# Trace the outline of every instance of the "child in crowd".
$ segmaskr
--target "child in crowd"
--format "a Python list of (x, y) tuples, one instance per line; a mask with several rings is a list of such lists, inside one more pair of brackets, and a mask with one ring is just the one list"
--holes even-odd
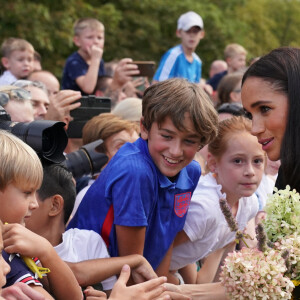
[(205, 36), (203, 20), (200, 15), (190, 10), (189, 12), (182, 14), (178, 20), (176, 33), (177, 37), (181, 39), (181, 44), (174, 47), (169, 50), (163, 55), (158, 68), (153, 78), (154, 81), (162, 81), (168, 79), (168, 78), (179, 77), (188, 79), (190, 82), (199, 83), (201, 78), (202, 68), (202, 63), (195, 51), (200, 41)]
[(105, 38), (104, 36), (105, 30), (103, 24), (97, 20), (92, 18), (84, 18), (76, 21), (74, 25), (74, 36), (73, 40), (76, 46), (79, 48), (78, 51), (69, 56), (67, 60), (63, 71), (62, 86), (63, 89), (70, 89), (80, 91), (86, 94), (90, 94), (94, 91), (97, 81), (98, 76), (105, 75), (104, 62), (102, 58)]
[[(73, 40), (78, 49), (78, 51), (70, 55), (67, 60), (63, 71), (62, 84), (62, 89), (68, 89), (77, 91), (81, 91), (84, 95), (93, 93), (96, 86), (98, 77), (105, 75), (104, 62), (102, 57), (105, 37), (105, 29), (103, 24), (96, 19), (90, 18), (83, 18), (76, 21), (74, 25), (74, 36)], [(112, 90), (121, 88), (133, 75), (138, 75), (139, 73), (135, 64), (129, 64), (133, 61), (127, 57), (118, 63), (112, 82), (110, 86)]]
[(228, 66), (228, 69), (215, 75), (207, 81), (207, 84), (211, 85), (214, 91), (216, 91), (218, 87), (218, 85), (221, 79), (227, 74), (229, 74), (238, 71), (243, 71), (246, 65), (246, 60), (247, 52), (244, 47), (238, 44), (235, 43), (227, 45), (224, 51), (224, 58)]
[(243, 72), (235, 72), (228, 74), (223, 77), (218, 85), (217, 92), (218, 103), (217, 104), (218, 107), (224, 103), (231, 103), (233, 102), (242, 104), (241, 103), (241, 83), (243, 75)]
[(19, 79), (25, 78), (33, 71), (34, 63), (34, 49), (32, 45), (27, 41), (23, 39), (17, 38), (8, 38), (2, 43), (1, 50), (1, 62), (3, 66), (6, 70), (0, 78), (0, 85), (9, 85)]
[[(35, 234), (24, 227), (25, 220), (29, 218), (32, 213), (38, 206), (35, 193), (42, 181), (43, 172), (41, 163), (37, 155), (32, 148), (31, 148), (18, 138), (4, 131), (0, 131), (0, 198), (0, 220), (5, 223), (3, 231), (4, 257), (6, 261), (11, 267), (11, 272), (6, 276), (7, 280), (6, 286), (10, 286), (18, 282), (23, 282), (42, 293), (46, 299), (53, 299), (47, 291), (42, 287), (42, 283), (45, 284), (45, 288), (50, 287), (49, 292), (57, 299), (82, 299), (82, 293), (74, 275), (71, 270), (59, 257), (49, 242), (45, 239)], [(36, 279), (34, 273), (31, 272), (19, 255), (30, 257), (38, 257), (44, 267), (49, 268), (51, 272), (44, 278), (41, 281)], [(10, 260), (10, 254), (15, 254), (19, 253)]]
[[(201, 178), (191, 200), (190, 208), (183, 231), (179, 233), (175, 240), (171, 264), (171, 270), (176, 270), (205, 258), (204, 263), (197, 275), (195, 264), (186, 268), (182, 274), (186, 283), (208, 283), (213, 281), (223, 255), (226, 250), (234, 251), (235, 232), (232, 232), (228, 226), (219, 204), (219, 199), (226, 199), (238, 224), (239, 230), (243, 231), (246, 227), (249, 234), (255, 238), (255, 217), (258, 211), (258, 201), (255, 193), (260, 183), (264, 171), (265, 153), (255, 137), (251, 135), (251, 122), (243, 117), (232, 117), (220, 122), (218, 136), (208, 147), (208, 166), (211, 172)], [(251, 246), (255, 246), (253, 240)]]
[[(53, 164), (44, 168), (44, 175), (42, 184), (40, 188), (37, 192), (37, 198), (39, 206), (26, 221), (27, 228), (49, 240), (61, 258), (68, 263), (75, 275), (80, 285), (83, 287), (96, 284), (102, 281), (103, 289), (106, 291), (112, 289), (116, 281), (115, 275), (120, 273), (123, 266), (126, 264), (131, 267), (133, 276), (139, 282), (157, 277), (147, 261), (141, 255), (133, 255), (124, 257), (110, 258), (105, 244), (100, 235), (92, 231), (75, 229), (71, 229), (65, 232), (65, 225), (68, 220), (74, 204), (76, 194), (72, 174), (61, 165), (57, 164)], [(163, 277), (162, 279), (152, 281), (153, 293), (158, 293), (163, 291), (160, 286), (164, 281)], [(149, 283), (136, 286), (136, 296), (138, 299), (140, 293), (145, 293), (147, 290), (143, 290)], [(126, 299), (126, 288), (122, 297), (117, 299)], [(117, 286), (115, 290), (119, 290)]]
[(111, 256), (121, 256), (133, 254), (144, 255), (158, 275), (168, 274), (170, 257), (174, 238), (183, 227), (190, 202), (191, 196), (197, 184), (201, 171), (199, 164), (193, 160), (197, 151), (217, 135), (217, 115), (207, 94), (196, 84), (191, 83), (184, 79), (174, 78), (154, 84), (146, 90), (142, 100), (141, 137), (135, 143), (126, 143), (111, 160), (87, 192), (68, 228), (76, 228), (93, 230), (101, 235), (107, 245)]

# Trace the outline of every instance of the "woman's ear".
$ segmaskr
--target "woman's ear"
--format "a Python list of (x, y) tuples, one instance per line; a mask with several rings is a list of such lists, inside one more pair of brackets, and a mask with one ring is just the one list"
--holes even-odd
[(148, 131), (145, 126), (144, 119), (144, 117), (141, 117), (140, 124), (140, 134), (142, 139), (147, 140), (148, 138)]
[(51, 208), (49, 212), (49, 216), (56, 216), (62, 212), (64, 207), (64, 201), (62, 196), (58, 194), (51, 196)]
[(209, 152), (207, 154), (207, 165), (209, 170), (213, 173), (217, 173), (217, 162), (215, 157)]

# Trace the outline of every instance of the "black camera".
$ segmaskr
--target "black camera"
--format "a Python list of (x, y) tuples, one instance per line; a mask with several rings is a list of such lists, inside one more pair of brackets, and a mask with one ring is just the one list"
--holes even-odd
[(107, 113), (111, 111), (111, 99), (104, 97), (97, 97), (93, 95), (85, 96), (78, 100), (81, 104), (81, 106), (75, 109), (70, 111), (70, 114), (73, 118), (68, 127), (67, 132), (69, 138), (82, 138), (82, 129), (87, 121), (93, 117), (98, 115), (102, 113)]
[(65, 155), (64, 157), (63, 152), (66, 147), (68, 140), (67, 134), (64, 129), (65, 123), (61, 122), (53, 121), (49, 121), (43, 120), (26, 123), (18, 122), (12, 122), (10, 116), (0, 104), (0, 129), (2, 129), (10, 132), (19, 138), (35, 150), (39, 157), (49, 162), (55, 163), (59, 163), (65, 160)]
[(70, 153), (66, 155), (66, 159), (64, 163), (63, 163), (66, 167), (73, 175), (74, 179), (78, 179), (84, 175), (88, 175), (89, 174), (94, 175), (101, 172), (102, 167), (108, 162), (108, 157), (103, 153), (97, 152), (97, 148), (104, 142), (100, 139), (91, 143), (90, 143), (83, 146), (78, 150)]

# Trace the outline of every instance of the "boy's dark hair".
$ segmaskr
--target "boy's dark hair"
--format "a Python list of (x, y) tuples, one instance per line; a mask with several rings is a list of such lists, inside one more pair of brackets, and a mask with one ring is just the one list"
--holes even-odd
[(173, 78), (153, 84), (145, 90), (142, 102), (142, 108), (143, 124), (147, 130), (150, 130), (153, 123), (157, 122), (159, 126), (163, 123), (166, 117), (170, 118), (175, 126), (179, 130), (187, 130), (184, 127), (184, 123), (185, 113), (189, 113), (193, 125), (200, 138), (200, 144), (205, 145), (215, 138), (217, 134), (218, 122), (218, 115), (207, 93), (197, 84), (189, 82), (185, 79), (179, 78)]
[(276, 185), (279, 188), (285, 188), (288, 183), (292, 189), (295, 188), (299, 193), (300, 189), (300, 179), (299, 175), (300, 169), (300, 162), (299, 158), (300, 154), (300, 141), (299, 137), (300, 129), (300, 124), (299, 120), (300, 112), (299, 89), (300, 73), (300, 48), (282, 47), (273, 50), (269, 53), (261, 58), (249, 67), (249, 68), (245, 73), (242, 81), (242, 85), (244, 84), (247, 78), (254, 77), (259, 78), (270, 84), (270, 87), (276, 92), (282, 93), (286, 95), (288, 99), (288, 111), (287, 122), (284, 136), (282, 141), (280, 157), (281, 161), (281, 169), (282, 169), (280, 186)]
[(40, 188), (37, 192), (40, 199), (42, 201), (57, 194), (61, 196), (64, 200), (64, 223), (66, 224), (68, 220), (73, 209), (76, 197), (76, 190), (75, 185), (73, 181), (72, 173), (67, 170), (63, 165), (59, 164), (51, 164), (53, 165), (44, 166), (43, 171), (44, 175), (42, 184)]

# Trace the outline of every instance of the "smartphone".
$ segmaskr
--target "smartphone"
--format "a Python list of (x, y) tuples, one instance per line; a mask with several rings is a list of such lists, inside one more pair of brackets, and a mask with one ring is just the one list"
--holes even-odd
[(93, 95), (88, 96), (84, 96), (78, 100), (81, 104), (81, 106), (75, 109), (70, 111), (70, 115), (74, 118), (70, 123), (67, 131), (68, 137), (73, 138), (82, 138), (82, 129), (87, 121), (93, 117), (98, 115), (102, 113), (111, 112), (111, 99), (106, 97), (97, 97)]
[(153, 61), (133, 61), (132, 64), (136, 64), (138, 67), (139, 72), (140, 70), (140, 74), (134, 76), (149, 77), (153, 77), (155, 72), (155, 67), (156, 63)]

